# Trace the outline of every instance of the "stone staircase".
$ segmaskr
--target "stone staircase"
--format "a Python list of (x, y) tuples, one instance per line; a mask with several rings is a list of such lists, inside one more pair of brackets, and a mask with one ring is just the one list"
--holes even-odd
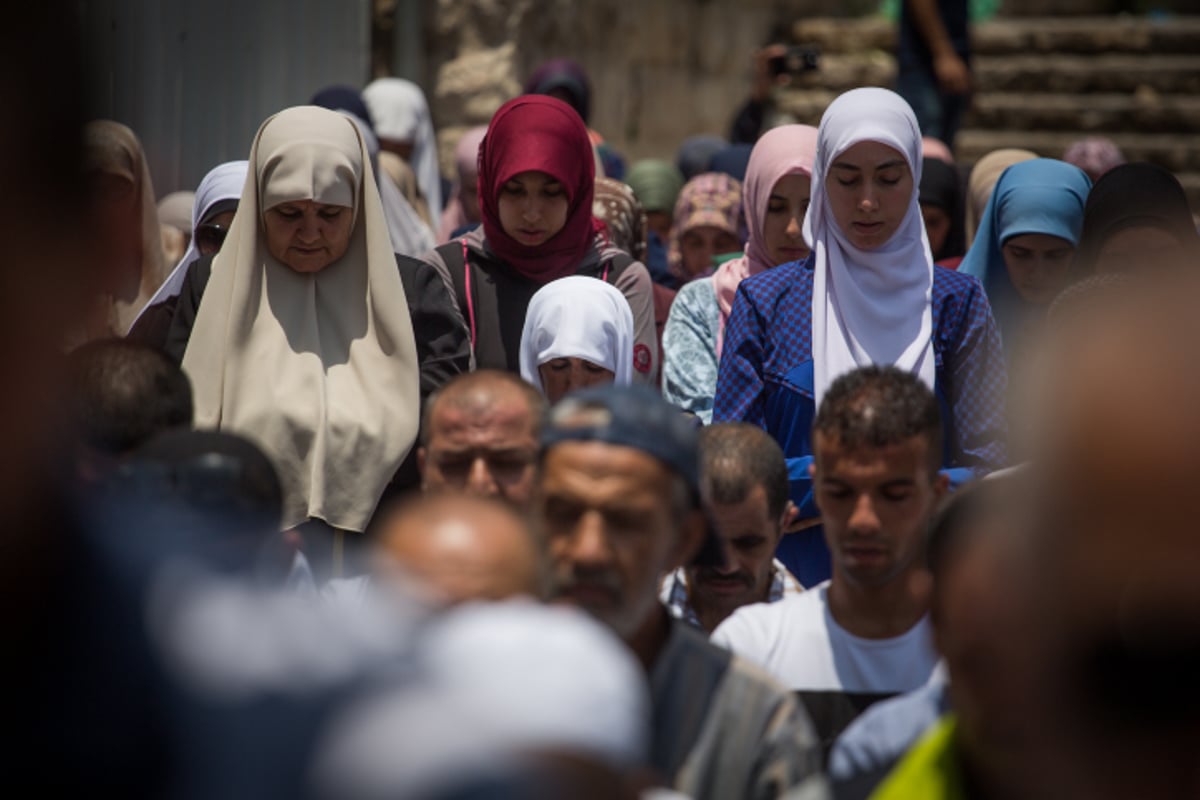
[[(1087, 134), (1107, 135), (1119, 145), (1129, 160), (1151, 161), (1174, 171), (1187, 190), (1194, 210), (1200, 212), (1200, 16), (1185, 16), (1159, 20), (1119, 17), (1015, 18), (994, 20), (974, 26), (976, 96), (956, 147), (961, 162), (969, 164), (996, 147), (1025, 147), (1048, 157), (1060, 157), (1069, 143)], [(808, 19), (793, 25), (793, 41), (818, 45), (821, 50), (821, 70), (778, 92), (779, 109), (799, 121), (815, 124), (826, 104), (840, 92), (861, 85), (893, 85), (895, 26), (883, 20)]]

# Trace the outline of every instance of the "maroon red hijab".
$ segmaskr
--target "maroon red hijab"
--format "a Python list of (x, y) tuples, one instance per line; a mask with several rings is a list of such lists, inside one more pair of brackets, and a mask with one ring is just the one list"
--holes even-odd
[[(594, 156), (587, 130), (578, 113), (569, 105), (553, 97), (541, 95), (524, 95), (516, 98), (503, 105), (492, 118), (479, 152), (478, 188), (483, 228), (489, 249), (522, 275), (543, 283), (575, 273), (585, 253), (594, 241), (596, 230), (593, 222)], [(539, 171), (549, 175), (563, 185), (569, 203), (567, 219), (563, 229), (541, 245), (526, 246), (505, 233), (500, 221), (498, 199), (503, 185), (516, 175), (527, 171)]]

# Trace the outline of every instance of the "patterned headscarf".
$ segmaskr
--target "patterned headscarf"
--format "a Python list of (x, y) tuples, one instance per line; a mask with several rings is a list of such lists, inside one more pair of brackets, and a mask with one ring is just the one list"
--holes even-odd
[(611, 178), (596, 178), (593, 215), (605, 225), (607, 238), (612, 245), (628, 253), (637, 261), (644, 261), (646, 248), (646, 215), (632, 189), (625, 184)]
[(682, 284), (698, 276), (688, 275), (684, 269), (681, 248), (682, 237), (691, 230), (704, 226), (712, 226), (742, 238), (742, 187), (739, 181), (723, 173), (703, 173), (690, 180), (683, 188), (676, 203), (668, 253), (668, 265), (671, 272)]

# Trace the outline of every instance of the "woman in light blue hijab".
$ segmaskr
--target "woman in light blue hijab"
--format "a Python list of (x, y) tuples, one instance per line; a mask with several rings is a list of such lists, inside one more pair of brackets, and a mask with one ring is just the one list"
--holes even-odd
[(1068, 282), (1076, 248), (1080, 239), (1084, 210), (1091, 184), (1087, 174), (1077, 167), (1055, 159), (1036, 159), (1012, 165), (1000, 177), (984, 212), (976, 238), (958, 270), (978, 278), (983, 284), (1000, 327), (1006, 353), (1011, 362), (1027, 326), (1043, 318), (1050, 304)]

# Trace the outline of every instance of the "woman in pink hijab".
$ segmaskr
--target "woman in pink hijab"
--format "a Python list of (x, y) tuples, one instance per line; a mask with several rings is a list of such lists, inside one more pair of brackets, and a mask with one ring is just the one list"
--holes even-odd
[(446, 243), (469, 227), (478, 225), (481, 221), (477, 186), (479, 149), (487, 131), (487, 126), (478, 126), (468, 130), (461, 136), (455, 149), (456, 177), (449, 201), (441, 216), (438, 234), (438, 244)]
[(746, 225), (749, 233), (744, 256), (724, 262), (710, 279), (692, 281), (680, 290), (672, 306), (663, 335), (663, 393), (668, 401), (697, 415), (707, 425), (711, 420), (724, 329), (739, 282), (778, 265), (807, 258), (810, 250), (801, 233), (809, 200), (810, 184), (817, 142), (817, 129), (807, 125), (787, 125), (770, 130), (759, 139), (750, 156), (743, 192)]

